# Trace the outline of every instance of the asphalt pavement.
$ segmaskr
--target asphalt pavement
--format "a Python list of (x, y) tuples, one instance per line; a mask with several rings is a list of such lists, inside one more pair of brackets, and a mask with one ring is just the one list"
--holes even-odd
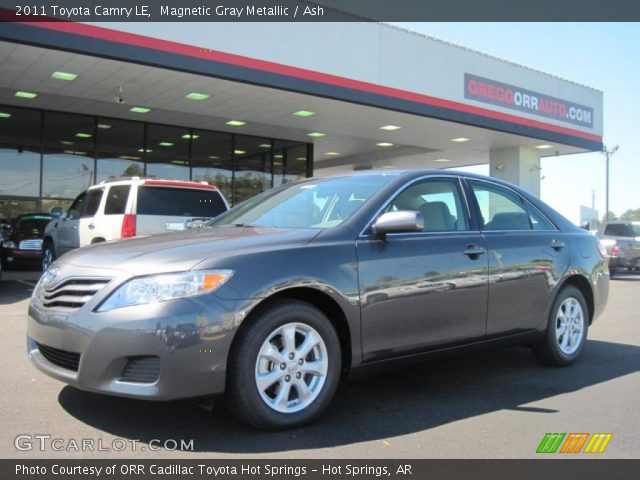
[[(640, 458), (638, 402), (640, 398), (640, 274), (624, 274), (612, 280), (610, 298), (606, 311), (590, 329), (588, 343), (581, 359), (571, 368), (551, 368), (538, 365), (528, 349), (518, 347), (477, 353), (454, 358), (434, 360), (397, 371), (343, 383), (327, 413), (316, 424), (296, 430), (274, 433), (256, 431), (234, 419), (221, 402), (213, 404), (191, 401), (163, 403), (129, 400), (87, 393), (65, 385), (38, 372), (27, 359), (25, 345), (25, 321), (28, 301), (36, 276), (22, 272), (0, 282), (0, 339), (2, 392), (0, 414), (0, 458), (200, 458), (205, 457), (292, 458), (535, 458), (537, 446), (547, 432), (613, 433), (613, 437), (601, 458)], [(182, 439), (191, 451), (173, 451)], [(154, 450), (164, 444), (169, 450)], [(15, 447), (18, 436), (22, 450)], [(34, 435), (46, 435), (41, 441)], [(581, 459), (594, 455), (580, 454)]]

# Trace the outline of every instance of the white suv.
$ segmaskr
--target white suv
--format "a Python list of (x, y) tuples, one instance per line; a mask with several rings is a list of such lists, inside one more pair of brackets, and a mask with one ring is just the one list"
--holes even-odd
[(137, 176), (130, 179), (104, 182), (90, 187), (76, 198), (67, 212), (50, 222), (45, 229), (43, 244), (42, 266), (44, 272), (57, 257), (75, 248), (105, 241), (153, 234), (174, 230), (182, 230), (206, 221), (221, 214), (229, 208), (226, 200), (217, 188), (206, 183), (153, 179), (142, 179)]

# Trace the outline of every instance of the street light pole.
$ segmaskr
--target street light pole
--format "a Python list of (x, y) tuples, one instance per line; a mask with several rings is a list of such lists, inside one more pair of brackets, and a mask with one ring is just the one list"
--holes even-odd
[(605, 198), (605, 222), (609, 221), (609, 169), (610, 157), (614, 155), (619, 149), (619, 144), (609, 150), (604, 144), (603, 146), (603, 152), (606, 158), (606, 175)]

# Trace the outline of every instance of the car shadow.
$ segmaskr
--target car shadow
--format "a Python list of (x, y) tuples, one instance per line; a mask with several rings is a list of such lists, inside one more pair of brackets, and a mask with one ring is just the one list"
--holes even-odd
[(7, 305), (14, 304), (29, 298), (31, 296), (35, 283), (36, 282), (18, 281), (16, 280), (0, 279), (0, 305)]
[(534, 414), (555, 414), (556, 409), (528, 406), (527, 404), (602, 383), (640, 370), (640, 347), (590, 340), (580, 360), (570, 368), (554, 368), (544, 367), (535, 362), (528, 348), (515, 348), (482, 352), (455, 358), (418, 364), (408, 369), (343, 383), (328, 410), (316, 423), (303, 428), (281, 432), (260, 432), (239, 422), (221, 405), (216, 405), (212, 412), (197, 407), (194, 402), (173, 402), (159, 403), (118, 398), (83, 392), (69, 386), (62, 389), (58, 398), (60, 404), (70, 415), (95, 428), (119, 437), (148, 442), (154, 439), (193, 439), (195, 452), (262, 453), (331, 447), (397, 436), (426, 430), (471, 417), (505, 409)]

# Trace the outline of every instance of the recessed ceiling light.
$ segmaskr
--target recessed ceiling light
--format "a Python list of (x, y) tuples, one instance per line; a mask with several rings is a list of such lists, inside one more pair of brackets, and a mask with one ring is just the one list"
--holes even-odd
[(299, 157), (296, 157), (296, 160), (301, 161), (307, 160), (306, 159), (306, 157), (302, 157), (303, 156)]
[(108, 124), (97, 124), (97, 127), (100, 129), (108, 129), (112, 128), (112, 126)]
[(375, 144), (377, 145), (375, 146), (384, 147), (390, 147), (394, 145), (393, 143), (385, 142), (380, 142)]
[(242, 155), (247, 153), (246, 152), (245, 150), (237, 149), (235, 151), (234, 149), (234, 154), (238, 155)]
[(293, 115), (300, 117), (309, 117), (314, 115), (317, 113), (310, 111), (304, 110), (300, 110), (293, 113)]
[(199, 138), (199, 135), (191, 134), (185, 134), (180, 137), (183, 139), (192, 139), (194, 140)]
[(123, 155), (125, 156), (120, 156), (117, 158), (128, 160), (135, 160), (133, 161), (141, 160), (141, 157), (137, 156), (129, 156)]
[(179, 165), (187, 165), (188, 163), (187, 161), (179, 160), (172, 160), (171, 163)]
[(440, 159), (435, 159), (434, 162), (443, 163), (450, 162), (450, 160), (445, 158), (438, 158)]
[(86, 152), (82, 151), (65, 150), (62, 152), (66, 154), (77, 155), (86, 155)]
[(276, 154), (278, 155), (274, 155), (274, 159), (282, 159), (283, 157), (283, 155), (281, 154)]
[(78, 134), (77, 132), (75, 136), (78, 138), (90, 138), (94, 135), (87, 133), (79, 132)]
[(10, 113), (4, 112), (0, 112), (0, 118), (10, 118), (12, 115)]
[(161, 142), (157, 145), (164, 147), (169, 147), (174, 146), (174, 143), (170, 142)]
[(546, 144), (542, 144), (535, 147), (537, 149), (549, 149), (554, 147), (551, 145)]
[(150, 112), (151, 110), (151, 109), (144, 107), (133, 107), (129, 110), (132, 112), (136, 113), (140, 113), (144, 114)]
[(461, 137), (457, 137), (459, 138), (455, 138), (451, 139), (451, 142), (460, 143), (462, 143), (470, 141), (470, 139), (469, 138)]
[(57, 71), (56, 71), (52, 73), (51, 77), (55, 79), (67, 81), (71, 81), (75, 80), (78, 76), (77, 74), (65, 72)]
[(75, 142), (67, 141), (61, 141), (60, 143), (64, 145), (73, 145), (74, 143)]
[(15, 94), (16, 97), (28, 99), (33, 99), (37, 97), (38, 95), (37, 93), (24, 91), (17, 91)]
[(381, 130), (390, 131), (395, 131), (401, 128), (400, 126), (392, 125), (386, 125), (380, 127)]
[(325, 153), (326, 156), (339, 156), (340, 154), (339, 152), (331, 151)]
[(267, 144), (265, 143), (263, 144), (259, 144), (258, 147), (263, 148), (271, 148), (271, 144)]
[(138, 152), (143, 153), (150, 153), (154, 150), (148, 149), (140, 148), (142, 149), (138, 149)]
[(315, 138), (319, 138), (324, 137), (328, 134), (320, 132), (319, 132), (311, 132), (307, 134), (307, 136)]
[(210, 95), (201, 93), (193, 92), (191, 92), (184, 97), (191, 100), (200, 101), (202, 101), (207, 99), (211, 96)]
[(237, 120), (231, 120), (226, 122), (226, 125), (233, 126), (242, 126), (246, 125), (246, 122)]
[(221, 158), (218, 156), (212, 155), (207, 157), (210, 159), (215, 160), (217, 160)]

